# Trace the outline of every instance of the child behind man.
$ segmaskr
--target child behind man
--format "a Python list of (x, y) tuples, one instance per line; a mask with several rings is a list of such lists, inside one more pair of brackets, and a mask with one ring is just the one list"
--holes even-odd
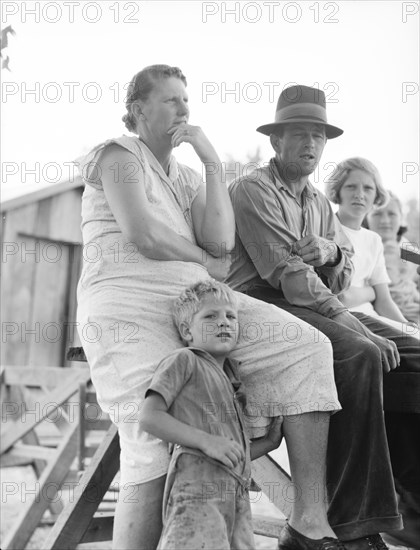
[(147, 392), (141, 415), (142, 428), (160, 439), (176, 444), (169, 467), (164, 496), (164, 526), (159, 545), (160, 549), (179, 549), (216, 548), (221, 550), (234, 548), (255, 549), (248, 491), (250, 480), (250, 461), (278, 447), (281, 440), (281, 418), (275, 418), (266, 437), (249, 442), (245, 432), (242, 407), (245, 403), (245, 397), (241, 392), (236, 363), (227, 357), (235, 348), (239, 333), (237, 302), (234, 294), (227, 285), (209, 279), (185, 290), (174, 304), (174, 319), (182, 339), (188, 345), (171, 354), (160, 363)]

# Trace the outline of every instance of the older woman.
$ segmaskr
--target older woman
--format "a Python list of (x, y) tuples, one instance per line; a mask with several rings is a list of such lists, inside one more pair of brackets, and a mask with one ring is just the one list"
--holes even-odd
[[(170, 308), (172, 301), (187, 286), (211, 276), (222, 280), (229, 268), (229, 256), (224, 252), (232, 249), (234, 242), (234, 219), (226, 187), (221, 180), (221, 163), (212, 145), (199, 127), (190, 125), (186, 80), (180, 69), (163, 65), (154, 65), (141, 70), (132, 80), (128, 92), (124, 122), (135, 136), (112, 139), (96, 147), (85, 159), (83, 173), (86, 184), (82, 208), (85, 261), (78, 291), (80, 331), (100, 404), (118, 426), (121, 446), (121, 490), (115, 517), (114, 548), (155, 548), (159, 537), (162, 493), (169, 460), (167, 446), (140, 429), (138, 421), (140, 407), (156, 366), (165, 355), (183, 345), (171, 320)], [(250, 437), (263, 436), (273, 416), (285, 416), (284, 428), (293, 479), (300, 491), (289, 520), (295, 547), (310, 549), (324, 542), (334, 548), (340, 545), (327, 521), (324, 499), (313, 499), (313, 486), (323, 487), (325, 483), (325, 459), (329, 412), (340, 408), (333, 379), (331, 346), (327, 339), (320, 339), (303, 323), (296, 324), (294, 317), (274, 307), (240, 294), (240, 325), (242, 329), (235, 357), (242, 362), (241, 372), (253, 411), (249, 417)], [(176, 162), (171, 150), (183, 143), (190, 143), (205, 168), (206, 186), (197, 172)]]

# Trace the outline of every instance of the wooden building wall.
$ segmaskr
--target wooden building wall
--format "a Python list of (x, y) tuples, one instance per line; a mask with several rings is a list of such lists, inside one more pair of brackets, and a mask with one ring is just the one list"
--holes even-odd
[(70, 345), (79, 345), (76, 327), (76, 289), (82, 263), (81, 210), (81, 198), (83, 187), (74, 187), (45, 197), (35, 197), (2, 210), (2, 270), (1, 303), (2, 336), (1, 365), (65, 366), (65, 353)]

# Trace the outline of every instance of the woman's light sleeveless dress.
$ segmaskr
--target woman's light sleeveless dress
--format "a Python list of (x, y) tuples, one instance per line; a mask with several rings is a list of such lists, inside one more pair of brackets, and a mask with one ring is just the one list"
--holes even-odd
[[(115, 143), (134, 154), (140, 167), (139, 175), (154, 215), (175, 232), (196, 244), (191, 217), (191, 205), (202, 182), (201, 175), (171, 158), (168, 177), (147, 146), (135, 137), (122, 136), (99, 145), (82, 162), (82, 173), (86, 184), (82, 204), (82, 226), (84, 245), (84, 265), (78, 288), (78, 329), (91, 370), (92, 378), (101, 407), (110, 414), (119, 429), (121, 448), (121, 483), (141, 483), (165, 475), (169, 462), (167, 444), (139, 430), (138, 416), (145, 391), (160, 360), (175, 349), (183, 345), (173, 324), (170, 311), (171, 303), (186, 286), (210, 277), (204, 267), (193, 262), (151, 260), (139, 253), (138, 249), (123, 236), (109, 206), (101, 182), (98, 160), (107, 144)], [(239, 293), (241, 333), (237, 350), (231, 355), (241, 361), (241, 375), (247, 390), (249, 405), (248, 423), (251, 438), (264, 434), (272, 416), (297, 414), (318, 410), (336, 410), (340, 409), (333, 377), (331, 345), (326, 337), (288, 313)], [(125, 185), (119, 180), (116, 166), (116, 185)], [(133, 161), (133, 171), (139, 168)]]

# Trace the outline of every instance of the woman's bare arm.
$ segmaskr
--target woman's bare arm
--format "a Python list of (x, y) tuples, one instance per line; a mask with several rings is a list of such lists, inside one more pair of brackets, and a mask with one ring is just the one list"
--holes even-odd
[(129, 242), (133, 242), (144, 256), (151, 259), (162, 260), (175, 260), (198, 263), (207, 268), (210, 274), (217, 278), (223, 279), (229, 267), (229, 261), (223, 263), (178, 234), (161, 221), (155, 217), (146, 195), (144, 184), (142, 180), (142, 170), (135, 156), (116, 144), (108, 147), (100, 159), (101, 177), (105, 193), (111, 209), (122, 232)]
[(220, 257), (233, 249), (235, 240), (235, 228), (234, 215), (224, 176), (222, 164), (214, 148), (200, 127), (186, 124), (178, 126), (172, 133), (172, 143), (174, 147), (184, 143), (190, 143), (202, 162), (206, 173), (206, 186), (201, 186), (192, 206), (192, 214), (195, 233), (197, 242), (214, 256)]
[(341, 302), (348, 308), (356, 307), (365, 303), (374, 301), (376, 296), (375, 292), (372, 286), (358, 287), (350, 286), (346, 291), (338, 296)]
[(398, 307), (392, 299), (387, 282), (386, 283), (374, 285), (376, 297), (374, 304), (375, 311), (380, 315), (396, 321), (399, 321), (407, 323), (407, 319), (403, 315)]

